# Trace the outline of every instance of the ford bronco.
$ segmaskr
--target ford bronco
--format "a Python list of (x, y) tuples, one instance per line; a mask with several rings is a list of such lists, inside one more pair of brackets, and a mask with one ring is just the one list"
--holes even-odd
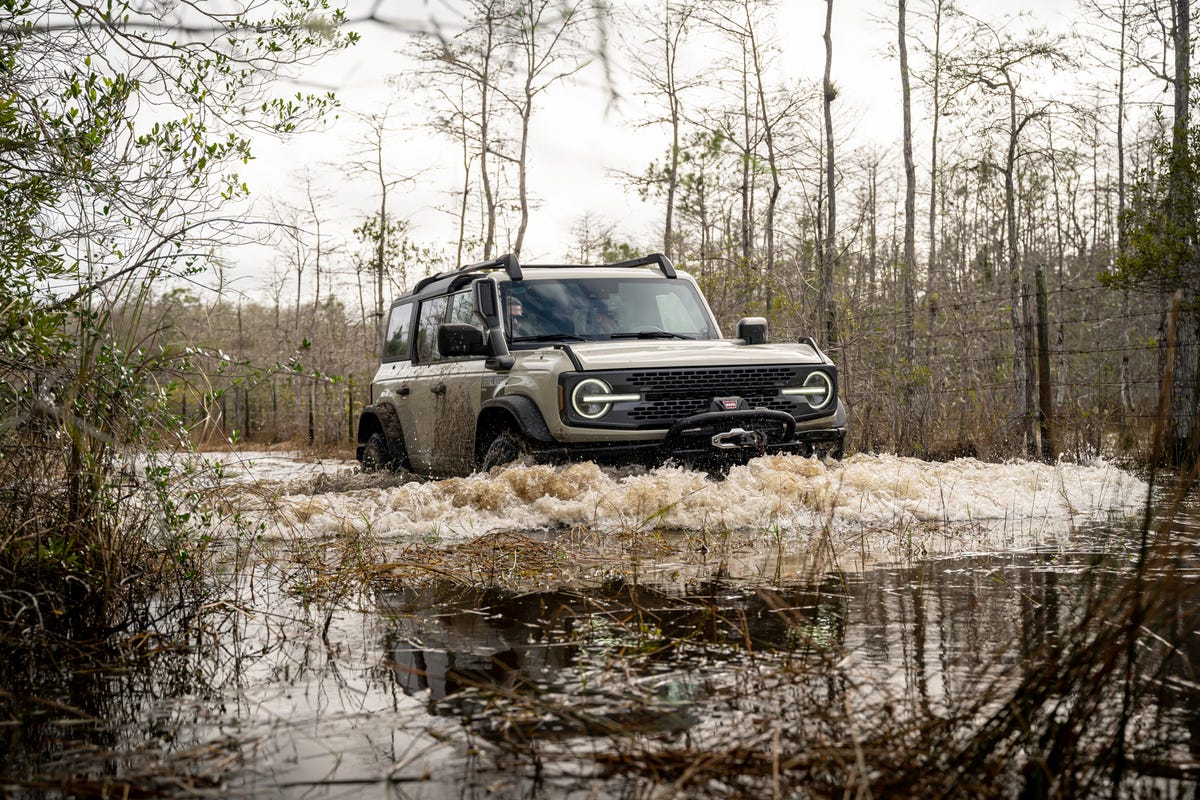
[(734, 339), (725, 339), (695, 280), (658, 254), (602, 266), (521, 265), (512, 254), (425, 278), (391, 305), (386, 322), (380, 365), (358, 422), (357, 457), (365, 470), (402, 469), (429, 476), (463, 475), (527, 458), (537, 461), (584, 460), (652, 463), (673, 459), (710, 468), (772, 452), (841, 457), (846, 421), (835, 365), (809, 337), (793, 343), (769, 343), (764, 318), (742, 318)]

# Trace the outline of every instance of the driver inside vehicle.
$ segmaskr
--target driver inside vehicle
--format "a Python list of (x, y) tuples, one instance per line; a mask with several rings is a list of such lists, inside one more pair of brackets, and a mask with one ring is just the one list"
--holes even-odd
[(524, 315), (522, 301), (515, 297), (508, 297), (508, 306), (507, 304), (510, 332), (511, 337), (521, 335), (521, 322)]
[(598, 304), (593, 307), (589, 313), (588, 322), (588, 332), (594, 334), (609, 334), (617, 332), (619, 325), (618, 321), (610, 309), (606, 305)]

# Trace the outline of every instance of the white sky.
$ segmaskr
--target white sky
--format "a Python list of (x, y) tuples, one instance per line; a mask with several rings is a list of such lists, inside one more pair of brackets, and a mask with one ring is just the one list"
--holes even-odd
[[(370, 176), (350, 176), (344, 162), (362, 140), (362, 127), (353, 112), (380, 111), (392, 100), (398, 127), (384, 154), (394, 176), (424, 172), (420, 181), (394, 192), (393, 212), (410, 221), (410, 236), (452, 255), (456, 228), (447, 209), (462, 178), (457, 146), (419, 127), (422, 112), (388, 85), (387, 79), (404, 69), (406, 60), (399, 54), (411, 36), (403, 30), (437, 12), (447, 31), (455, 24), (445, 10), (445, 0), (382, 0), (376, 16), (400, 22), (394, 28), (371, 23), (355, 27), (363, 38), (357, 47), (329, 56), (305, 74), (301, 89), (336, 91), (344, 110), (324, 131), (303, 134), (285, 144), (257, 142), (256, 159), (244, 172), (261, 214), (270, 200), (281, 198), (296, 203), (303, 201), (303, 171), (310, 173), (321, 192), (331, 193), (321, 206), (326, 234), (350, 242), (352, 229), (378, 206), (378, 191)], [(598, 68), (548, 92), (535, 112), (529, 183), (538, 205), (533, 211), (522, 259), (529, 262), (569, 259), (572, 225), (587, 211), (605, 223), (615, 224), (621, 238), (650, 247), (660, 238), (661, 203), (648, 206), (611, 171), (641, 172), (667, 148), (664, 130), (635, 130), (629, 122), (645, 114), (636, 84), (623, 68), (620, 37), (613, 37), (609, 51), (614, 60), (613, 86), (622, 100), (616, 108), (608, 106), (608, 88)], [(835, 119), (853, 133), (838, 145), (842, 153), (871, 141), (888, 147), (900, 141), (898, 66), (886, 53), (895, 38), (895, 0), (834, 0), (834, 80), (842, 91), (834, 107)], [(782, 48), (778, 77), (791, 81), (820, 81), (824, 64), (824, 0), (779, 0), (774, 36)], [(1036, 10), (1037, 21), (1054, 30), (1065, 30), (1076, 7), (1073, 0), (1014, 2), (959, 0), (966, 12), (993, 19), (1003, 14)], [(261, 293), (272, 270), (273, 251), (260, 248), (233, 254), (237, 288), (252, 295)], [(370, 3), (354, 0), (347, 5), (350, 18), (359, 17)], [(922, 119), (919, 100), (913, 99), (919, 138)], [(476, 261), (482, 253), (468, 253), (465, 260)], [(918, 24), (910, 15), (910, 36)]]

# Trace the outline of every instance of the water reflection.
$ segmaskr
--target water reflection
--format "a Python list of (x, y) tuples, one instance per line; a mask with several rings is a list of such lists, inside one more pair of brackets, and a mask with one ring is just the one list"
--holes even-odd
[[(1119, 550), (1108, 554), (1026, 553), (951, 559), (767, 588), (721, 583), (661, 587), (615, 581), (591, 591), (549, 591), (521, 595), (444, 586), (383, 592), (380, 605), (392, 619), (383, 642), (399, 687), (426, 702), (431, 713), (460, 720), (469, 730), (503, 749), (527, 753), (529, 769), (547, 759), (546, 743), (559, 742), (557, 757), (570, 748), (590, 754), (587, 763), (620, 764), (634, 740), (640, 750), (706, 741), (710, 747), (774, 739), (785, 752), (793, 731), (818, 723), (836, 740), (839, 726), (875, 725), (857, 736), (912, 734), (912, 726), (961, 719), (957, 737), (984, 736), (990, 725), (1014, 741), (1033, 737), (1012, 747), (1037, 757), (1039, 747), (1068, 763), (1057, 733), (1089, 715), (1077, 748), (1095, 748), (1090, 767), (1104, 771), (1106, 759), (1120, 759), (1120, 776), (1133, 794), (1151, 788), (1164, 796), (1191, 796), (1200, 770), (1200, 695), (1194, 669), (1200, 658), (1197, 638), (1197, 569), (1190, 552), (1173, 561), (1166, 585), (1154, 585), (1152, 592), (1174, 591), (1165, 607), (1133, 619), (1113, 617), (1113, 631), (1098, 621), (1096, 612), (1126, 587), (1134, 557)], [(1148, 628), (1130, 673), (1114, 666), (1125, 653), (1105, 644), (1105, 635), (1117, 642), (1126, 623)], [(1038, 786), (1046, 765), (1006, 766), (1007, 791)], [(1123, 727), (1124, 749), (1103, 739)], [(1016, 721), (1020, 704), (1028, 704), (1029, 722)]]
[(100, 796), (123, 793), (122, 787), (136, 785), (147, 792), (178, 790), (184, 784), (198, 791), (214, 787), (221, 776), (207, 769), (207, 764), (225, 757), (238, 746), (233, 739), (216, 739), (200, 743), (193, 727), (199, 707), (214, 701), (217, 694), (207, 664), (190, 648), (192, 644), (170, 616), (180, 609), (148, 609), (146, 629), (102, 642), (44, 641), (5, 651), (0, 661), (0, 795), (9, 796), (15, 786), (40, 787), (49, 796)]
[[(373, 793), (406, 798), (501, 798), (648, 797), (658, 788), (680, 786), (680, 797), (798, 795), (841, 796), (861, 757), (876, 796), (1038, 794), (1045, 769), (1077, 789), (1073, 796), (1196, 796), (1200, 771), (1200, 637), (1197, 632), (1200, 567), (1192, 551), (1177, 552), (1130, 589), (1129, 578), (1139, 554), (1113, 536), (1105, 553), (1033, 552), (947, 559), (767, 586), (718, 580), (649, 585), (622, 578), (588, 589), (512, 593), (493, 588), (381, 584), (368, 596), (310, 605), (265, 564), (237, 589), (238, 603), (218, 604), (176, 639), (144, 640), (137, 660), (99, 652), (49, 664), (0, 662), (0, 795), (38, 796), (36, 781), (49, 776), (44, 796), (116, 796), (122, 788), (162, 796), (335, 797)], [(1129, 671), (1124, 636), (1140, 631)], [(1125, 748), (1113, 748), (1114, 732), (1123, 727)]]
[(427, 692), (435, 703), (464, 690), (484, 686), (507, 690), (543, 687), (565, 679), (563, 673), (599, 659), (638, 659), (644, 663), (676, 662), (682, 652), (734, 657), (761, 649), (775, 650), (788, 641), (793, 649), (818, 643), (826, 647), (841, 640), (845, 599), (833, 579), (823, 585), (782, 589), (754, 588), (716, 582), (686, 586), (682, 591), (615, 580), (595, 589), (519, 594), (442, 585), (381, 593), (381, 608), (394, 619), (386, 641), (400, 685), (409, 693)]

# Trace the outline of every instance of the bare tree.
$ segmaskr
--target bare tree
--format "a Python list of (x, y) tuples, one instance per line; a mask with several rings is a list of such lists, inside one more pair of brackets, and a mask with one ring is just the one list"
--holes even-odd
[(946, 25), (957, 12), (950, 0), (928, 0), (929, 7), (924, 13), (931, 30), (931, 41), (925, 42), (918, 34), (916, 41), (929, 62), (927, 72), (916, 72), (914, 76), (923, 82), (929, 94), (930, 137), (929, 142), (929, 200), (927, 220), (927, 245), (925, 301), (928, 321), (927, 360), (935, 356), (936, 320), (939, 305), (938, 294), (939, 240), (937, 226), (939, 215), (939, 199), (941, 191), (939, 180), (939, 146), (941, 142), (941, 122), (955, 96), (955, 87), (945, 87), (944, 51)]
[(483, 197), (483, 258), (491, 258), (495, 250), (500, 202), (492, 158), (501, 150), (501, 139), (497, 133), (499, 115), (495, 95), (504, 76), (511, 72), (507, 34), (510, 29), (510, 11), (506, 0), (469, 0), (465, 4), (463, 30), (451, 38), (430, 34), (424, 35), (415, 40), (414, 55), (420, 62), (430, 67), (431, 77), (437, 77), (445, 88), (437, 94), (435, 101), (451, 101), (451, 113), (441, 118), (441, 131), (462, 139), (472, 154), (463, 161), (478, 170)]
[(831, 77), (833, 53), (832, 34), (833, 0), (826, 0), (826, 16), (823, 37), (826, 55), (822, 85), (825, 132), (825, 191), (827, 207), (826, 228), (821, 248), (818, 304), (825, 340), (832, 345), (837, 343), (836, 314), (833, 292), (833, 282), (837, 259), (836, 248), (837, 216), (835, 155), (832, 105), (838, 94)]
[(586, 264), (607, 260), (609, 251), (615, 247), (618, 240), (616, 225), (599, 217), (591, 212), (585, 212), (572, 224), (570, 232), (573, 238), (576, 249), (572, 257), (579, 263)]
[[(375, 225), (359, 229), (375, 237), (375, 256), (372, 261), (374, 284), (374, 301), (373, 311), (375, 327), (381, 326), (388, 297), (385, 287), (388, 278), (387, 269), (395, 261), (388, 249), (391, 237), (387, 234), (396, 224), (389, 210), (390, 194), (396, 187), (416, 179), (417, 175), (395, 175), (388, 166), (386, 155), (388, 137), (392, 132), (390, 124), (392, 107), (389, 103), (379, 112), (358, 115), (366, 128), (349, 165), (352, 170), (370, 176), (377, 186), (379, 202)], [(407, 283), (406, 270), (398, 279), (402, 286)], [(399, 262), (399, 268), (404, 269), (403, 262)]]
[[(670, 139), (668, 154), (662, 176), (664, 187), (664, 216), (662, 252), (669, 257), (674, 257), (676, 198), (678, 192), (682, 150), (684, 95), (698, 83), (696, 78), (681, 74), (679, 61), (685, 39), (697, 10), (696, 5), (665, 0), (644, 15), (634, 17), (635, 25), (631, 26), (627, 35), (627, 47), (636, 77), (647, 87), (645, 94), (662, 99), (666, 107), (664, 116), (651, 118), (646, 124), (665, 123), (668, 127)], [(643, 37), (649, 32), (648, 48), (641, 41), (633, 41), (634, 37)]]
[(913, 154), (911, 101), (906, 22), (907, 0), (897, 0), (898, 53), (902, 94), (903, 140), (902, 146), (904, 162), (905, 184), (904, 215), (904, 236), (902, 268), (903, 315), (905, 356), (910, 367), (915, 364), (914, 311), (914, 285), (916, 266), (915, 239), (916, 219), (916, 168)]
[(520, 129), (516, 159), (518, 174), (518, 193), (520, 217), (511, 252), (519, 256), (522, 250), (530, 216), (530, 205), (528, 185), (528, 166), (530, 127), (537, 97), (557, 83), (567, 80), (587, 65), (586, 51), (581, 42), (572, 38), (583, 24), (591, 21), (584, 10), (591, 7), (579, 2), (564, 3), (559, 0), (522, 0), (506, 19), (512, 27), (513, 44), (523, 69), (523, 78), (519, 92), (501, 91), (513, 106), (520, 121)]
[[(755, 253), (756, 195), (759, 173), (766, 172), (766, 204), (761, 224), (765, 252), (759, 277), (760, 302), (767, 313), (772, 309), (776, 263), (776, 221), (782, 188), (782, 154), (779, 141), (780, 129), (797, 115), (800, 100), (797, 92), (771, 92), (766, 81), (777, 45), (763, 34), (765, 27), (762, 17), (774, 8), (773, 0), (738, 0), (721, 4), (714, 4), (706, 10), (706, 20), (736, 47), (734, 71), (738, 74), (738, 96), (742, 154), (741, 163), (741, 230), (742, 260), (748, 266), (752, 264)], [(727, 123), (726, 129), (732, 139), (735, 127)]]
[(1013, 366), (1024, 447), (1031, 452), (1036, 450), (1033, 347), (1030, 335), (1032, 320), (1030, 277), (1023, 272), (1018, 236), (1017, 193), (1017, 162), (1021, 152), (1022, 135), (1029, 124), (1047, 113), (1052, 103), (1029, 97), (1022, 90), (1026, 72), (1065, 64), (1068, 60), (1061, 38), (1036, 29), (1022, 34), (1012, 32), (1017, 20), (1009, 19), (999, 26), (976, 18), (973, 22), (968, 48), (949, 57), (948, 64), (962, 83), (980, 89), (982, 103), (995, 96), (1002, 105), (1000, 129), (1004, 153), (1002, 163), (988, 163), (1003, 175), (1006, 267), (1009, 289), (1010, 323), (1013, 334)]

